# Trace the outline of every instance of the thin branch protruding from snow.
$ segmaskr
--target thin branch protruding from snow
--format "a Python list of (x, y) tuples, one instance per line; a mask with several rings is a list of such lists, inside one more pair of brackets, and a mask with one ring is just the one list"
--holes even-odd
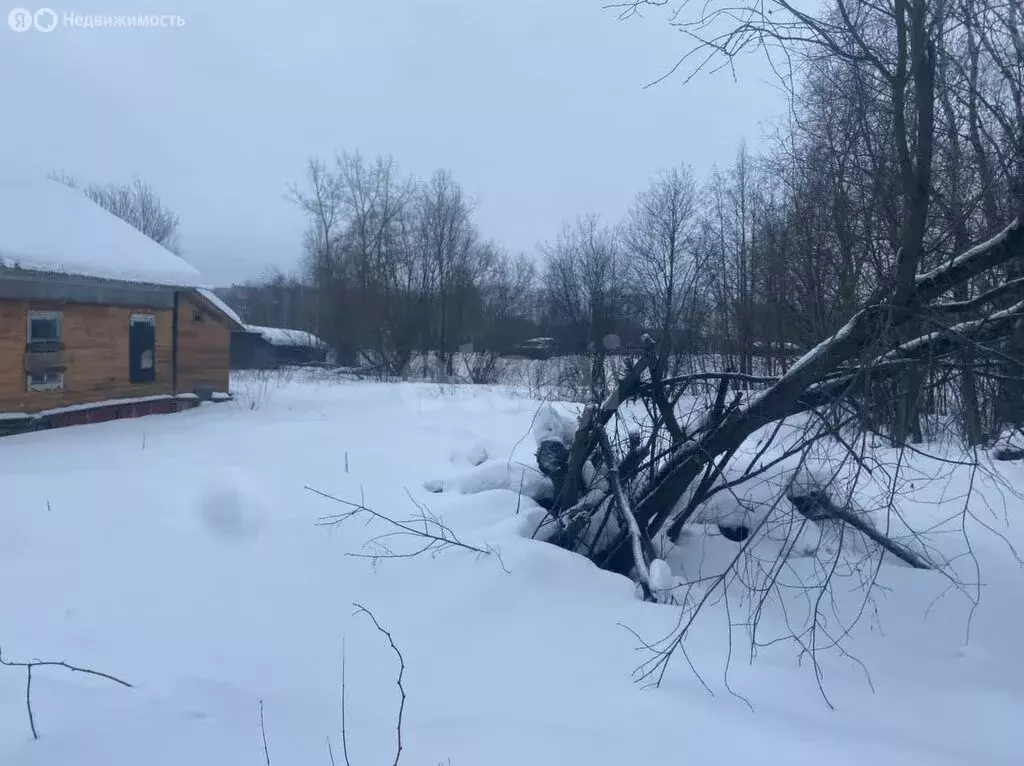
[[(399, 667), (396, 683), (400, 694), (400, 700), (396, 725), (396, 750), (391, 766), (399, 766), (400, 759), (403, 749), (402, 729), (406, 695), (403, 683), (405, 668), (404, 656), (396, 644), (391, 633), (381, 625), (374, 614), (364, 606), (356, 602), (352, 604), (356, 608), (355, 615), (363, 614), (370, 619), (377, 631), (383, 635), (387, 640), (391, 649), (397, 658)], [(343, 753), (346, 766), (351, 766), (347, 744), (346, 709), (345, 655), (343, 643), (342, 686), (342, 737)], [(328, 739), (328, 746), (330, 752), (330, 744)], [(333, 752), (331, 758), (333, 764)]]
[[(423, 504), (416, 501), (407, 490), (407, 495), (420, 514), (416, 517), (402, 520), (394, 519), (371, 508), (362, 500), (358, 503), (343, 499), (306, 485), (306, 490), (322, 497), (346, 506), (351, 509), (343, 513), (321, 517), (317, 522), (318, 526), (336, 526), (354, 517), (364, 514), (390, 525), (394, 531), (375, 536), (365, 546), (370, 550), (366, 553), (350, 553), (346, 555), (361, 558), (368, 558), (374, 560), (396, 558), (411, 558), (427, 553), (437, 554), (448, 548), (460, 548), (482, 556), (495, 555), (500, 560), (497, 549), (491, 547), (483, 548), (462, 542), (440, 517), (430, 511)], [(408, 553), (399, 553), (392, 550), (386, 541), (396, 537), (412, 538), (426, 541), (422, 546)]]
[(264, 718), (264, 709), (263, 700), (259, 700), (260, 723), (265, 760), (266, 766), (271, 766), (271, 762), (267, 739)]
[(132, 684), (112, 675), (98, 671), (72, 665), (62, 661), (49, 661), (35, 660), (28, 662), (18, 662), (5, 659), (0, 648), (0, 665), (8, 667), (20, 667), (26, 669), (26, 706), (31, 732), (34, 739), (39, 740), (32, 704), (31, 692), (32, 688), (32, 670), (37, 667), (58, 667), (73, 672), (81, 673), (105, 679), (128, 688), (134, 688)]

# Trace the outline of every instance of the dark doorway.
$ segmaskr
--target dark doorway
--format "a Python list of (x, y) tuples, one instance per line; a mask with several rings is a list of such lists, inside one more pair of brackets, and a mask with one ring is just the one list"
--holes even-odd
[(156, 377), (155, 356), (155, 315), (132, 315), (131, 319), (129, 339), (129, 364), (130, 382), (135, 383), (154, 382)]

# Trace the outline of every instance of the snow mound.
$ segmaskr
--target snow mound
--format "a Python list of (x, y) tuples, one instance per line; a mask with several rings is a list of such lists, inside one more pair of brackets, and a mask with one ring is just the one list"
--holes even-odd
[(518, 463), (513, 463), (502, 460), (491, 460), (478, 466), (473, 470), (451, 478), (424, 482), (424, 488), (433, 493), (455, 492), (467, 495), (473, 495), (494, 490), (508, 490), (520, 493), (536, 501), (550, 498), (553, 494), (553, 487), (550, 480), (533, 467)]
[(229, 543), (246, 543), (258, 538), (267, 514), (263, 505), (251, 483), (236, 475), (227, 474), (212, 477), (200, 488), (196, 501), (196, 513), (201, 526), (210, 536)]
[(485, 445), (479, 443), (474, 445), (467, 450), (453, 450), (450, 454), (450, 459), (451, 463), (464, 464), (474, 467), (480, 466), (490, 458), (488, 451)]
[(559, 411), (550, 403), (542, 405), (536, 416), (532, 432), (535, 441), (538, 445), (547, 440), (555, 440), (567, 446), (571, 445), (576, 428), (576, 423), (574, 419)]
[(650, 587), (657, 593), (662, 593), (671, 590), (675, 584), (675, 578), (669, 564), (661, 559), (656, 559), (651, 562), (649, 570), (650, 580)]

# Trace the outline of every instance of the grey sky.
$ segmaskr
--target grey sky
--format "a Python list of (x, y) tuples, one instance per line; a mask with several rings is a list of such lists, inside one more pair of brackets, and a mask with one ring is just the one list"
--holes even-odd
[[(775, 89), (748, 71), (737, 85), (726, 75), (701, 78), (683, 88), (677, 80), (645, 91), (642, 87), (672, 64), (685, 39), (658, 20), (622, 23), (597, 0), (450, 0), (441, 3), (410, 0), (297, 0), (272, 4), (234, 0), (49, 0), (57, 14), (179, 14), (186, 25), (164, 29), (88, 29), (59, 26), (51, 33), (0, 31), (0, 154), (4, 160), (45, 171), (62, 169), (84, 180), (115, 181), (138, 173), (180, 214), (183, 254), (216, 285), (261, 275), (269, 266), (292, 269), (299, 261), (304, 220), (284, 198), (287, 183), (302, 179), (306, 158), (345, 149), (392, 154), (405, 170), (424, 177), (438, 167), (448, 168), (478, 202), (480, 227), (512, 251), (528, 251), (557, 232), (561, 219), (592, 211), (616, 220), (653, 173), (684, 160), (703, 174), (713, 162), (728, 163), (743, 137), (756, 144), (760, 122), (782, 110)], [(1, 18), (16, 4), (35, 10), (40, 3), (6, 0)]]

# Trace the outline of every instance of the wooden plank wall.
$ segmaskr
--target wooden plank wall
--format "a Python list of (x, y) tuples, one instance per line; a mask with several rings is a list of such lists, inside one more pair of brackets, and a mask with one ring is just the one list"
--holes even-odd
[[(178, 393), (189, 393), (202, 386), (207, 386), (218, 392), (229, 392), (229, 369), (231, 332), (224, 318), (199, 306), (197, 302), (190, 301), (187, 293), (181, 293), (179, 298), (178, 319), (178, 376), (177, 385)], [(201, 313), (202, 321), (195, 321), (195, 312)]]
[[(138, 309), (76, 304), (53, 304), (18, 301), (0, 301), (0, 412), (28, 412), (126, 397), (137, 397), (173, 393), (172, 369), (173, 347), (172, 331), (173, 312), (169, 310)], [(29, 310), (62, 312), (66, 366), (64, 391), (26, 391), (24, 358), (27, 335), (27, 314)], [(129, 334), (130, 318), (133, 313), (155, 314), (156, 318), (156, 381), (149, 383), (131, 383), (129, 379)]]

